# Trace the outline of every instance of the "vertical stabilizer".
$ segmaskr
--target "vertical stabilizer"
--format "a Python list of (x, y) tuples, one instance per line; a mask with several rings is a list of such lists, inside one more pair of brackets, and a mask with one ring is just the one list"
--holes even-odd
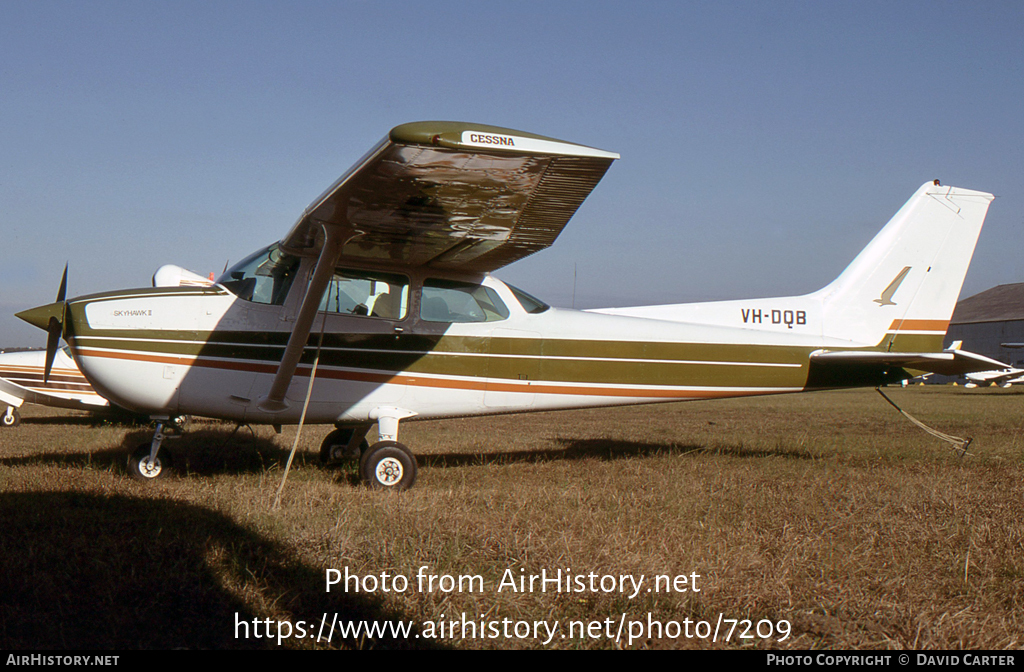
[(963, 283), (984, 220), (993, 195), (978, 191), (938, 185), (937, 181), (925, 184), (917, 191), (835, 281), (816, 293), (822, 304), (822, 335), (864, 344), (883, 343), (888, 350), (922, 351), (939, 350)]

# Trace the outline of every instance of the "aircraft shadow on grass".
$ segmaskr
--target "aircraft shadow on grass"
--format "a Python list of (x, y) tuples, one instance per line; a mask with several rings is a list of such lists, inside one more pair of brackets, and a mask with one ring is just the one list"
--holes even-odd
[[(180, 439), (167, 442), (174, 474), (204, 475), (260, 473), (276, 465), (285, 465), (291, 447), (282, 447), (269, 438), (260, 437), (244, 426), (236, 431), (224, 427), (210, 429), (197, 429), (186, 434)], [(0, 466), (20, 466), (37, 464), (108, 469), (126, 472), (127, 456), (141, 444), (148, 444), (152, 437), (152, 429), (140, 428), (125, 434), (120, 446), (94, 451), (80, 449), (54, 451), (51, 447), (41, 446), (38, 453), (21, 456), (0, 457)], [(295, 457), (295, 465), (300, 466), (308, 462), (318, 462), (318, 457), (301, 450)]]
[(147, 416), (140, 416), (124, 412), (109, 411), (101, 413), (74, 415), (44, 416), (22, 417), (20, 423), (24, 425), (52, 426), (50, 425), (91, 427), (110, 426), (139, 427), (151, 427), (153, 423)]
[[(421, 454), (416, 457), (419, 467), (438, 468), (595, 459), (611, 460), (695, 453), (747, 458), (780, 457), (795, 459), (814, 459), (812, 453), (804, 449), (780, 445), (770, 448), (753, 448), (738, 444), (717, 443), (641, 442), (606, 438), (592, 439), (555, 438), (561, 448), (540, 450), (469, 452)], [(174, 474), (201, 476), (261, 473), (286, 463), (290, 450), (271, 439), (258, 436), (248, 426), (232, 430), (222, 426), (208, 429), (200, 428), (189, 432), (180, 439), (169, 443)], [(95, 451), (59, 451), (42, 450), (38, 453), (24, 456), (0, 457), (1, 466), (22, 466), (38, 464), (113, 470), (126, 472), (127, 455), (139, 446), (150, 441), (150, 430), (141, 428), (127, 433), (118, 447)], [(360, 483), (354, 460), (339, 464), (338, 482), (356, 486)], [(307, 450), (297, 452), (293, 466), (320, 465), (319, 457)]]
[[(277, 639), (257, 638), (253, 619), (260, 619), (260, 634), (267, 635), (265, 619), (305, 621), (306, 639), (284, 641), (283, 648), (312, 647), (324, 614), (328, 614), (325, 638), (333, 614), (338, 613), (338, 621), (408, 619), (408, 615), (389, 610), (368, 596), (325, 591), (325, 571), (297, 561), (288, 548), (268, 540), (219, 513), (180, 501), (70, 492), (0, 493), (0, 649), (277, 649)], [(336, 631), (330, 647), (421, 648), (431, 646), (433, 641), (415, 637), (416, 629), (407, 639), (390, 637), (376, 640), (344, 641)], [(236, 636), (236, 621), (248, 623), (248, 638)]]
[(423, 454), (417, 456), (419, 465), (430, 467), (454, 467), (474, 465), (529, 463), (549, 461), (594, 459), (611, 460), (697, 453), (749, 458), (770, 457), (781, 457), (801, 459), (813, 459), (813, 455), (805, 450), (780, 446), (770, 449), (745, 447), (741, 444), (733, 445), (663, 442), (640, 442), (611, 439), (579, 439), (557, 438), (556, 442), (564, 447), (560, 449), (471, 453)]

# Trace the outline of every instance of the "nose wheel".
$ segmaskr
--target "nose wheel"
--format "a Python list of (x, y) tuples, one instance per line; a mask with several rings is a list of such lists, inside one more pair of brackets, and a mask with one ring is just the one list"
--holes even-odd
[(165, 475), (169, 471), (171, 464), (170, 452), (164, 449), (161, 453), (160, 449), (164, 440), (180, 438), (182, 430), (173, 420), (159, 420), (151, 442), (140, 444), (128, 457), (128, 472), (133, 479), (141, 481), (150, 481)]
[(0, 419), (0, 426), (5, 427), (12, 427), (17, 426), (20, 422), (20, 415), (17, 409), (13, 406), (7, 406), (5, 414)]
[(144, 443), (139, 445), (129, 457), (128, 464), (129, 473), (132, 478), (142, 481), (150, 481), (165, 475), (170, 468), (170, 454), (166, 449), (152, 459), (150, 455), (151, 449), (151, 443)]

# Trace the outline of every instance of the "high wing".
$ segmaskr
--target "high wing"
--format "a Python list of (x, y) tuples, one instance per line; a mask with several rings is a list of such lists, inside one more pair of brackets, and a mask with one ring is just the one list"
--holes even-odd
[(281, 243), (281, 248), (293, 254), (319, 257), (272, 386), (258, 407), (268, 412), (287, 408), (284, 396), (306, 344), (319, 303), (338, 262), (347, 260), (476, 272), (489, 272), (550, 246), (591, 190), (595, 187), (618, 154), (509, 129), (457, 122), (418, 122), (398, 126), (307, 208)]
[(307, 208), (281, 244), (287, 250), (299, 253), (317, 248), (321, 224), (352, 231), (340, 251), (339, 260), (380, 261), (395, 264), (477, 272), (492, 271), (551, 245), (585, 198), (599, 182), (617, 154), (510, 129), (455, 122), (417, 122), (398, 126)]

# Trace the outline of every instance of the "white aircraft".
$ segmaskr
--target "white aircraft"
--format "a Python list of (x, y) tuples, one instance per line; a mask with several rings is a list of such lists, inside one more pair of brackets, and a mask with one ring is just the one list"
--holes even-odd
[(1012, 367), (1007, 368), (966, 374), (965, 376), (968, 380), (964, 387), (971, 389), (981, 386), (990, 386), (994, 384), (1004, 388), (1008, 388), (1017, 383), (1024, 382), (1024, 369)]
[(46, 351), (40, 350), (0, 353), (0, 403), (5, 404), (6, 409), (0, 419), (0, 427), (12, 427), (21, 423), (19, 410), (24, 403), (28, 403), (79, 410), (95, 411), (109, 408), (109, 402), (98, 394), (81, 373), (69, 352), (69, 347), (57, 351), (51, 372), (44, 378)]
[[(1014, 383), (1024, 382), (1024, 369), (1003, 364), (1003, 368), (969, 373), (965, 375), (968, 381), (963, 387), (971, 389), (981, 386), (990, 386), (994, 384), (1004, 388), (1010, 388)], [(948, 350), (959, 350), (962, 346), (962, 340), (956, 340), (949, 346)], [(1024, 344), (1012, 343), (1002, 343), (1001, 347), (1012, 348), (1024, 347)]]
[[(85, 296), (24, 311), (18, 316), (67, 340), (82, 371), (102, 396), (159, 421), (152, 441), (137, 448), (128, 461), (134, 477), (148, 480), (164, 473), (162, 440), (179, 432), (170, 419), (183, 413), (266, 424), (332, 423), (338, 428), (325, 439), (321, 453), (326, 458), (361, 449), (360, 475), (374, 487), (405, 489), (416, 479), (416, 460), (398, 440), (399, 423), (406, 420), (773, 394), (896, 382), (927, 371), (950, 375), (994, 368), (995, 360), (963, 352), (942, 351), (942, 341), (992, 195), (930, 182), (921, 187), (835, 281), (813, 294), (792, 297), (582, 311), (557, 309), (490, 275), (492, 271), (551, 245), (618, 154), (508, 129), (452, 122), (422, 122), (398, 126), (309, 206), (284, 238), (249, 255), (209, 286), (132, 289)], [(367, 448), (364, 436), (375, 423), (380, 441)]]

